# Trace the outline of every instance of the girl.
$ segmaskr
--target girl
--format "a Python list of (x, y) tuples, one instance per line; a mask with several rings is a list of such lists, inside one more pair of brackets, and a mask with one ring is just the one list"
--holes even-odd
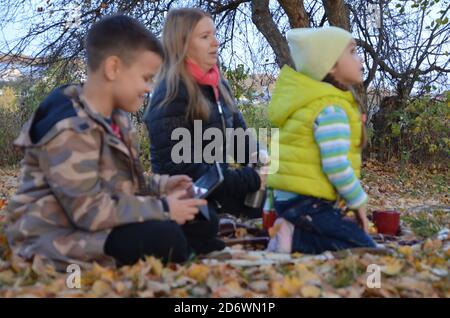
[[(271, 160), (279, 165), (278, 172), (268, 177), (268, 186), (275, 189), (275, 210), (280, 217), (276, 222), (279, 231), (269, 244), (269, 250), (283, 252), (321, 253), (327, 250), (337, 250), (356, 247), (376, 247), (374, 243), (367, 233), (368, 223), (366, 215), (366, 203), (368, 198), (359, 181), (361, 161), (361, 149), (365, 141), (362, 117), (351, 90), (351, 86), (362, 82), (362, 63), (356, 52), (356, 45), (350, 33), (334, 26), (320, 29), (295, 29), (288, 31), (287, 38), (296, 70), (286, 66), (282, 67), (269, 107), (269, 116), (272, 122), (279, 127), (279, 157)], [(360, 227), (355, 223), (343, 219), (339, 205), (340, 198), (344, 200), (349, 209), (355, 210)]]

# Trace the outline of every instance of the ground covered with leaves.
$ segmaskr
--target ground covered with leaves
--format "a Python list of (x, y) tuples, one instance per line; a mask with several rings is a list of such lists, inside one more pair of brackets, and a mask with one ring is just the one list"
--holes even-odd
[[(376, 249), (356, 249), (319, 255), (283, 254), (268, 253), (263, 250), (264, 242), (255, 238), (261, 225), (259, 220), (248, 222), (241, 220), (231, 220), (233, 230), (221, 232), (228, 244), (225, 250), (195, 259), (183, 265), (169, 264), (165, 266), (157, 259), (150, 257), (133, 266), (118, 269), (106, 268), (95, 265), (89, 270), (83, 271), (81, 277), (81, 289), (68, 289), (66, 283), (67, 273), (57, 273), (36, 257), (32, 263), (26, 263), (12, 256), (8, 249), (3, 227), (6, 217), (7, 199), (13, 194), (18, 183), (19, 170), (14, 168), (0, 169), (0, 297), (450, 297), (450, 233), (450, 178), (448, 170), (433, 170), (433, 168), (401, 167), (398, 163), (382, 164), (375, 161), (367, 161), (363, 170), (363, 183), (370, 196), (369, 211), (394, 209), (401, 212), (401, 231), (398, 236), (380, 235), (372, 225), (371, 234), (381, 247)], [(380, 288), (373, 288), (373, 269), (374, 265), (381, 270)]]

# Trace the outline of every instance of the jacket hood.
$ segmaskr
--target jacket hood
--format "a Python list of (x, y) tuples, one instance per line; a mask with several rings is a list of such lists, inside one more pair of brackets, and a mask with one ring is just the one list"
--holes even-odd
[[(64, 85), (53, 90), (41, 103), (29, 121), (25, 124), (20, 133), (19, 137), (15, 140), (14, 145), (21, 147), (30, 147), (43, 145), (64, 129), (72, 129), (78, 132), (83, 132), (93, 127), (93, 122), (90, 118), (104, 127), (110, 134), (114, 134), (111, 127), (102, 116), (80, 102), (79, 97), (80, 85)], [(123, 132), (128, 133), (132, 128), (127, 114), (123, 111), (119, 109), (114, 109), (112, 116)]]

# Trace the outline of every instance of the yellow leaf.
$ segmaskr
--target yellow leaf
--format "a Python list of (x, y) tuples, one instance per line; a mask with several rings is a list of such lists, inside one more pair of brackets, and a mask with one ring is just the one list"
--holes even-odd
[(369, 221), (368, 226), (369, 235), (370, 234), (377, 234), (378, 232), (376, 226), (374, 225), (375, 224)]
[(185, 288), (180, 288), (173, 290), (173, 294), (172, 292), (173, 297), (180, 298), (185, 298), (189, 297), (189, 295)]
[(110, 282), (114, 282), (116, 277), (115, 278), (115, 273), (111, 268), (103, 267), (96, 263), (94, 263), (94, 264), (91, 271), (94, 276), (105, 281)]
[(155, 296), (153, 291), (151, 290), (143, 290), (145, 291), (140, 291), (138, 292), (138, 296), (142, 298), (154, 298)]
[[(430, 252), (440, 247), (438, 243), (437, 245), (433, 240), (430, 239), (427, 239), (423, 245), (422, 247), (424, 251), (429, 252)], [(439, 240), (438, 242), (440, 242)]]
[(13, 285), (16, 280), (16, 278), (14, 273), (12, 270), (8, 270), (6, 271), (0, 272), (0, 283), (8, 285)]
[(400, 260), (392, 258), (386, 258), (388, 259), (387, 264), (381, 267), (381, 271), (386, 274), (390, 276), (394, 276), (398, 274), (399, 274), (403, 267), (403, 263)]
[(356, 217), (354, 211), (350, 211), (348, 212), (347, 212), (346, 216), (351, 218), (355, 218)]
[(411, 256), (413, 254), (413, 250), (411, 246), (402, 246), (398, 248), (398, 251), (402, 254), (407, 257)]
[(187, 275), (192, 278), (199, 282), (204, 282), (208, 276), (209, 274), (209, 270), (208, 266), (200, 264), (192, 264), (189, 268), (187, 272)]
[(298, 277), (300, 281), (302, 284), (309, 283), (320, 283), (320, 279), (316, 274), (312, 272), (307, 268), (305, 264), (296, 264), (294, 268), (295, 271), (299, 273)]
[(272, 286), (272, 292), (275, 297), (288, 297), (293, 296), (298, 294), (301, 286), (302, 286), (302, 282), (296, 277), (285, 277), (281, 283), (279, 282), (274, 282)]
[(28, 262), (21, 257), (14, 253), (11, 256), (11, 267), (16, 273), (27, 270), (30, 266), (29, 262)]
[(311, 285), (308, 285), (301, 287), (301, 291), (300, 289), (301, 294), (303, 297), (312, 298), (316, 298), (320, 296), (321, 292), (321, 291), (318, 287)]
[(56, 275), (56, 273), (54, 267), (44, 261), (43, 257), (39, 255), (36, 255), (33, 260), (32, 264), (32, 268), (33, 272), (42, 277), (49, 275)]
[(281, 282), (273, 282), (272, 285), (272, 293), (274, 297), (284, 298), (285, 297), (289, 296), (286, 292), (282, 286)]
[(147, 257), (146, 259), (146, 263), (150, 265), (151, 265), (151, 273), (152, 273), (157, 276), (160, 277), (162, 273), (164, 267), (161, 261), (158, 259), (154, 257)]
[[(52, 293), (56, 295), (57, 294), (63, 291), (68, 291), (65, 278), (60, 278), (51, 281), (51, 284), (46, 286), (45, 289), (47, 293), (52, 294)], [(73, 292), (75, 292), (75, 290), (70, 290)], [(81, 288), (79, 291), (80, 292), (82, 292)]]
[(124, 293), (127, 289), (127, 287), (125, 283), (121, 281), (119, 281), (114, 284), (114, 288), (119, 295), (125, 294)]
[(111, 286), (107, 283), (106, 282), (101, 280), (96, 280), (98, 281), (95, 281), (91, 289), (95, 297), (102, 297), (108, 294), (111, 290)]

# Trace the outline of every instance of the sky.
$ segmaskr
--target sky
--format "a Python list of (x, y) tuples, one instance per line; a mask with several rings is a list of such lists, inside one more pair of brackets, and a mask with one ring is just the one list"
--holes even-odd
[[(243, 24), (238, 26), (237, 31), (241, 33), (237, 42), (236, 40), (233, 48), (229, 47), (223, 51), (221, 58), (223, 62), (227, 65), (232, 61), (231, 65), (235, 67), (238, 64), (246, 64), (246, 67), (252, 68), (257, 73), (261, 73), (264, 68), (252, 62), (254, 61), (259, 49), (257, 44), (259, 35), (254, 25), (247, 25)], [(1, 29), (0, 38), (0, 54), (13, 46), (15, 42), (27, 33), (27, 26), (30, 24), (30, 16), (33, 16), (31, 22), (35, 23), (45, 21), (47, 15), (38, 13), (37, 8), (41, 6), (47, 8), (46, 1), (38, 0), (29, 0), (27, 6), (24, 6), (14, 22), (6, 25), (0, 25)], [(49, 40), (43, 36), (36, 39), (28, 45), (24, 53), (27, 55), (33, 55), (43, 43)], [(264, 56), (266, 56), (263, 62), (260, 58), (255, 61), (260, 64), (269, 63), (274, 63), (274, 55), (269, 49)], [(438, 17), (438, 12), (433, 12), (426, 18), (430, 21)], [(6, 12), (5, 8), (0, 8), (2, 12)], [(450, 51), (450, 43), (449, 45), (448, 51)], [(76, 6), (72, 6), (72, 8), (65, 9), (72, 9)], [(236, 54), (232, 54), (233, 50)]]

